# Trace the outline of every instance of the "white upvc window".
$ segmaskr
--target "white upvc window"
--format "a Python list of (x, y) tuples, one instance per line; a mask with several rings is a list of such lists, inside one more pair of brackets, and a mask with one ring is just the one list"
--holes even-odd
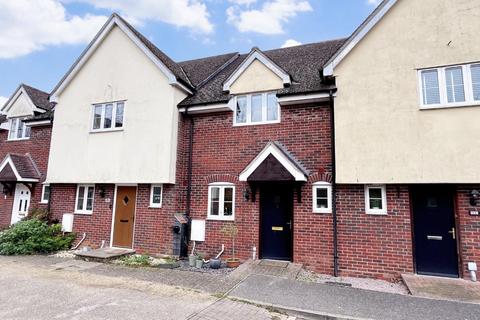
[(149, 206), (153, 208), (161, 208), (162, 206), (163, 186), (160, 184), (153, 184), (151, 185), (150, 196), (150, 204)]
[(280, 123), (280, 106), (277, 97), (275, 93), (270, 92), (268, 93), (259, 93), (244, 95), (240, 95), (233, 98), (234, 106), (234, 125), (238, 126), (245, 125), (252, 125), (274, 123)]
[(75, 213), (80, 214), (92, 214), (93, 211), (94, 193), (95, 188), (94, 185), (78, 185), (77, 188), (76, 200), (75, 205)]
[(460, 107), (465, 106), (480, 105), (480, 63), (470, 64), (452, 66), (437, 68), (419, 70), (418, 74), (420, 86), (420, 94), (421, 108), (426, 109), (448, 107)]
[(313, 213), (332, 213), (332, 187), (330, 183), (326, 182), (317, 182), (313, 184), (312, 200), (313, 198)]
[(387, 207), (386, 186), (384, 185), (365, 185), (365, 205), (367, 214), (378, 215), (387, 215)]
[(92, 124), (91, 128), (92, 132), (107, 131), (112, 131), (119, 130), (123, 129), (124, 121), (125, 101), (119, 101), (121, 102), (116, 102), (101, 104), (97, 104), (93, 105), (93, 109)]
[(208, 194), (208, 219), (213, 220), (223, 220), (232, 221), (234, 220), (235, 202), (235, 188), (234, 184), (230, 183), (213, 183), (209, 185)]
[(46, 204), (49, 202), (50, 198), (50, 185), (48, 184), (43, 184), (42, 187), (41, 203)]
[(20, 118), (11, 118), (9, 121), (9, 129), (8, 140), (23, 140), (28, 139), (30, 138), (31, 128), (24, 123)]

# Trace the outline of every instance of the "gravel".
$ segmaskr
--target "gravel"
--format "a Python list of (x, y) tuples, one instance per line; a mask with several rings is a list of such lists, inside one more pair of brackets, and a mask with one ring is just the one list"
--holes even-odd
[(186, 260), (179, 260), (180, 267), (176, 270), (195, 272), (206, 273), (216, 275), (227, 275), (234, 271), (236, 269), (231, 268), (227, 268), (225, 263), (222, 263), (222, 265), (220, 269), (211, 269), (208, 264), (204, 264), (202, 268), (198, 268), (189, 266), (189, 262), (187, 258)]
[(351, 287), (356, 288), (375, 291), (398, 294), (409, 295), (409, 291), (403, 283), (402, 281), (394, 282), (390, 282), (382, 280), (370, 279), (364, 278), (342, 277), (335, 278), (335, 277), (327, 275), (317, 274), (313, 272), (305, 270), (301, 270), (297, 277), (297, 280), (306, 282), (325, 283), (333, 285), (338, 284), (338, 285), (347, 286), (351, 285)]
[(68, 250), (64, 251), (60, 251), (50, 255), (51, 257), (60, 258), (75, 258), (75, 255), (73, 250)]

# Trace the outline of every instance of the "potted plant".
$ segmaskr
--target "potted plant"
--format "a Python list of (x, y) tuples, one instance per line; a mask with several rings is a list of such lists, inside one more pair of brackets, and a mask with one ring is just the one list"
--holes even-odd
[(210, 262), (209, 264), (211, 269), (220, 269), (221, 265), (221, 259), (219, 258), (212, 258), (211, 260), (210, 258)]
[(203, 257), (204, 257), (202, 253), (198, 252), (197, 251), (195, 266), (197, 267), (195, 268), (201, 269), (203, 266)]
[(240, 261), (239, 259), (235, 257), (235, 241), (236, 237), (238, 234), (238, 228), (234, 222), (227, 224), (221, 229), (222, 234), (226, 236), (227, 237), (231, 238), (232, 242), (232, 256), (226, 260), (227, 264), (227, 267), (231, 268), (235, 268), (239, 266), (240, 265)]

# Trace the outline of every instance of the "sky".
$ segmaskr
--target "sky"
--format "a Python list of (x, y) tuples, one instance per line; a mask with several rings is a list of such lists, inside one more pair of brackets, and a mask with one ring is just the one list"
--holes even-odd
[(0, 0), (0, 106), (13, 93), (20, 83), (25, 83), (47, 92), (51, 91), (96, 34), (112, 12), (117, 12), (175, 61), (182, 61), (231, 52), (247, 53), (254, 45), (263, 50), (340, 38), (349, 36), (374, 9), (380, 0)]

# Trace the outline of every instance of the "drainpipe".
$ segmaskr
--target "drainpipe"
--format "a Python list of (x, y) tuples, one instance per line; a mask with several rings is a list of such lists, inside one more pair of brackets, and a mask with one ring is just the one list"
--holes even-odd
[(334, 101), (333, 92), (331, 89), (329, 93), (330, 109), (330, 127), (331, 139), (332, 175), (332, 206), (333, 228), (333, 238), (334, 276), (338, 278), (338, 258), (339, 260), (338, 251), (338, 236), (337, 223), (336, 188), (336, 157), (335, 136), (335, 132)]
[(194, 120), (193, 118), (188, 112), (189, 107), (186, 107), (185, 112), (185, 116), (190, 119), (189, 138), (188, 156), (187, 173), (187, 183), (186, 206), (186, 213), (187, 217), (189, 217), (191, 212), (191, 203), (192, 181), (192, 177), (193, 155), (193, 148), (194, 126)]

